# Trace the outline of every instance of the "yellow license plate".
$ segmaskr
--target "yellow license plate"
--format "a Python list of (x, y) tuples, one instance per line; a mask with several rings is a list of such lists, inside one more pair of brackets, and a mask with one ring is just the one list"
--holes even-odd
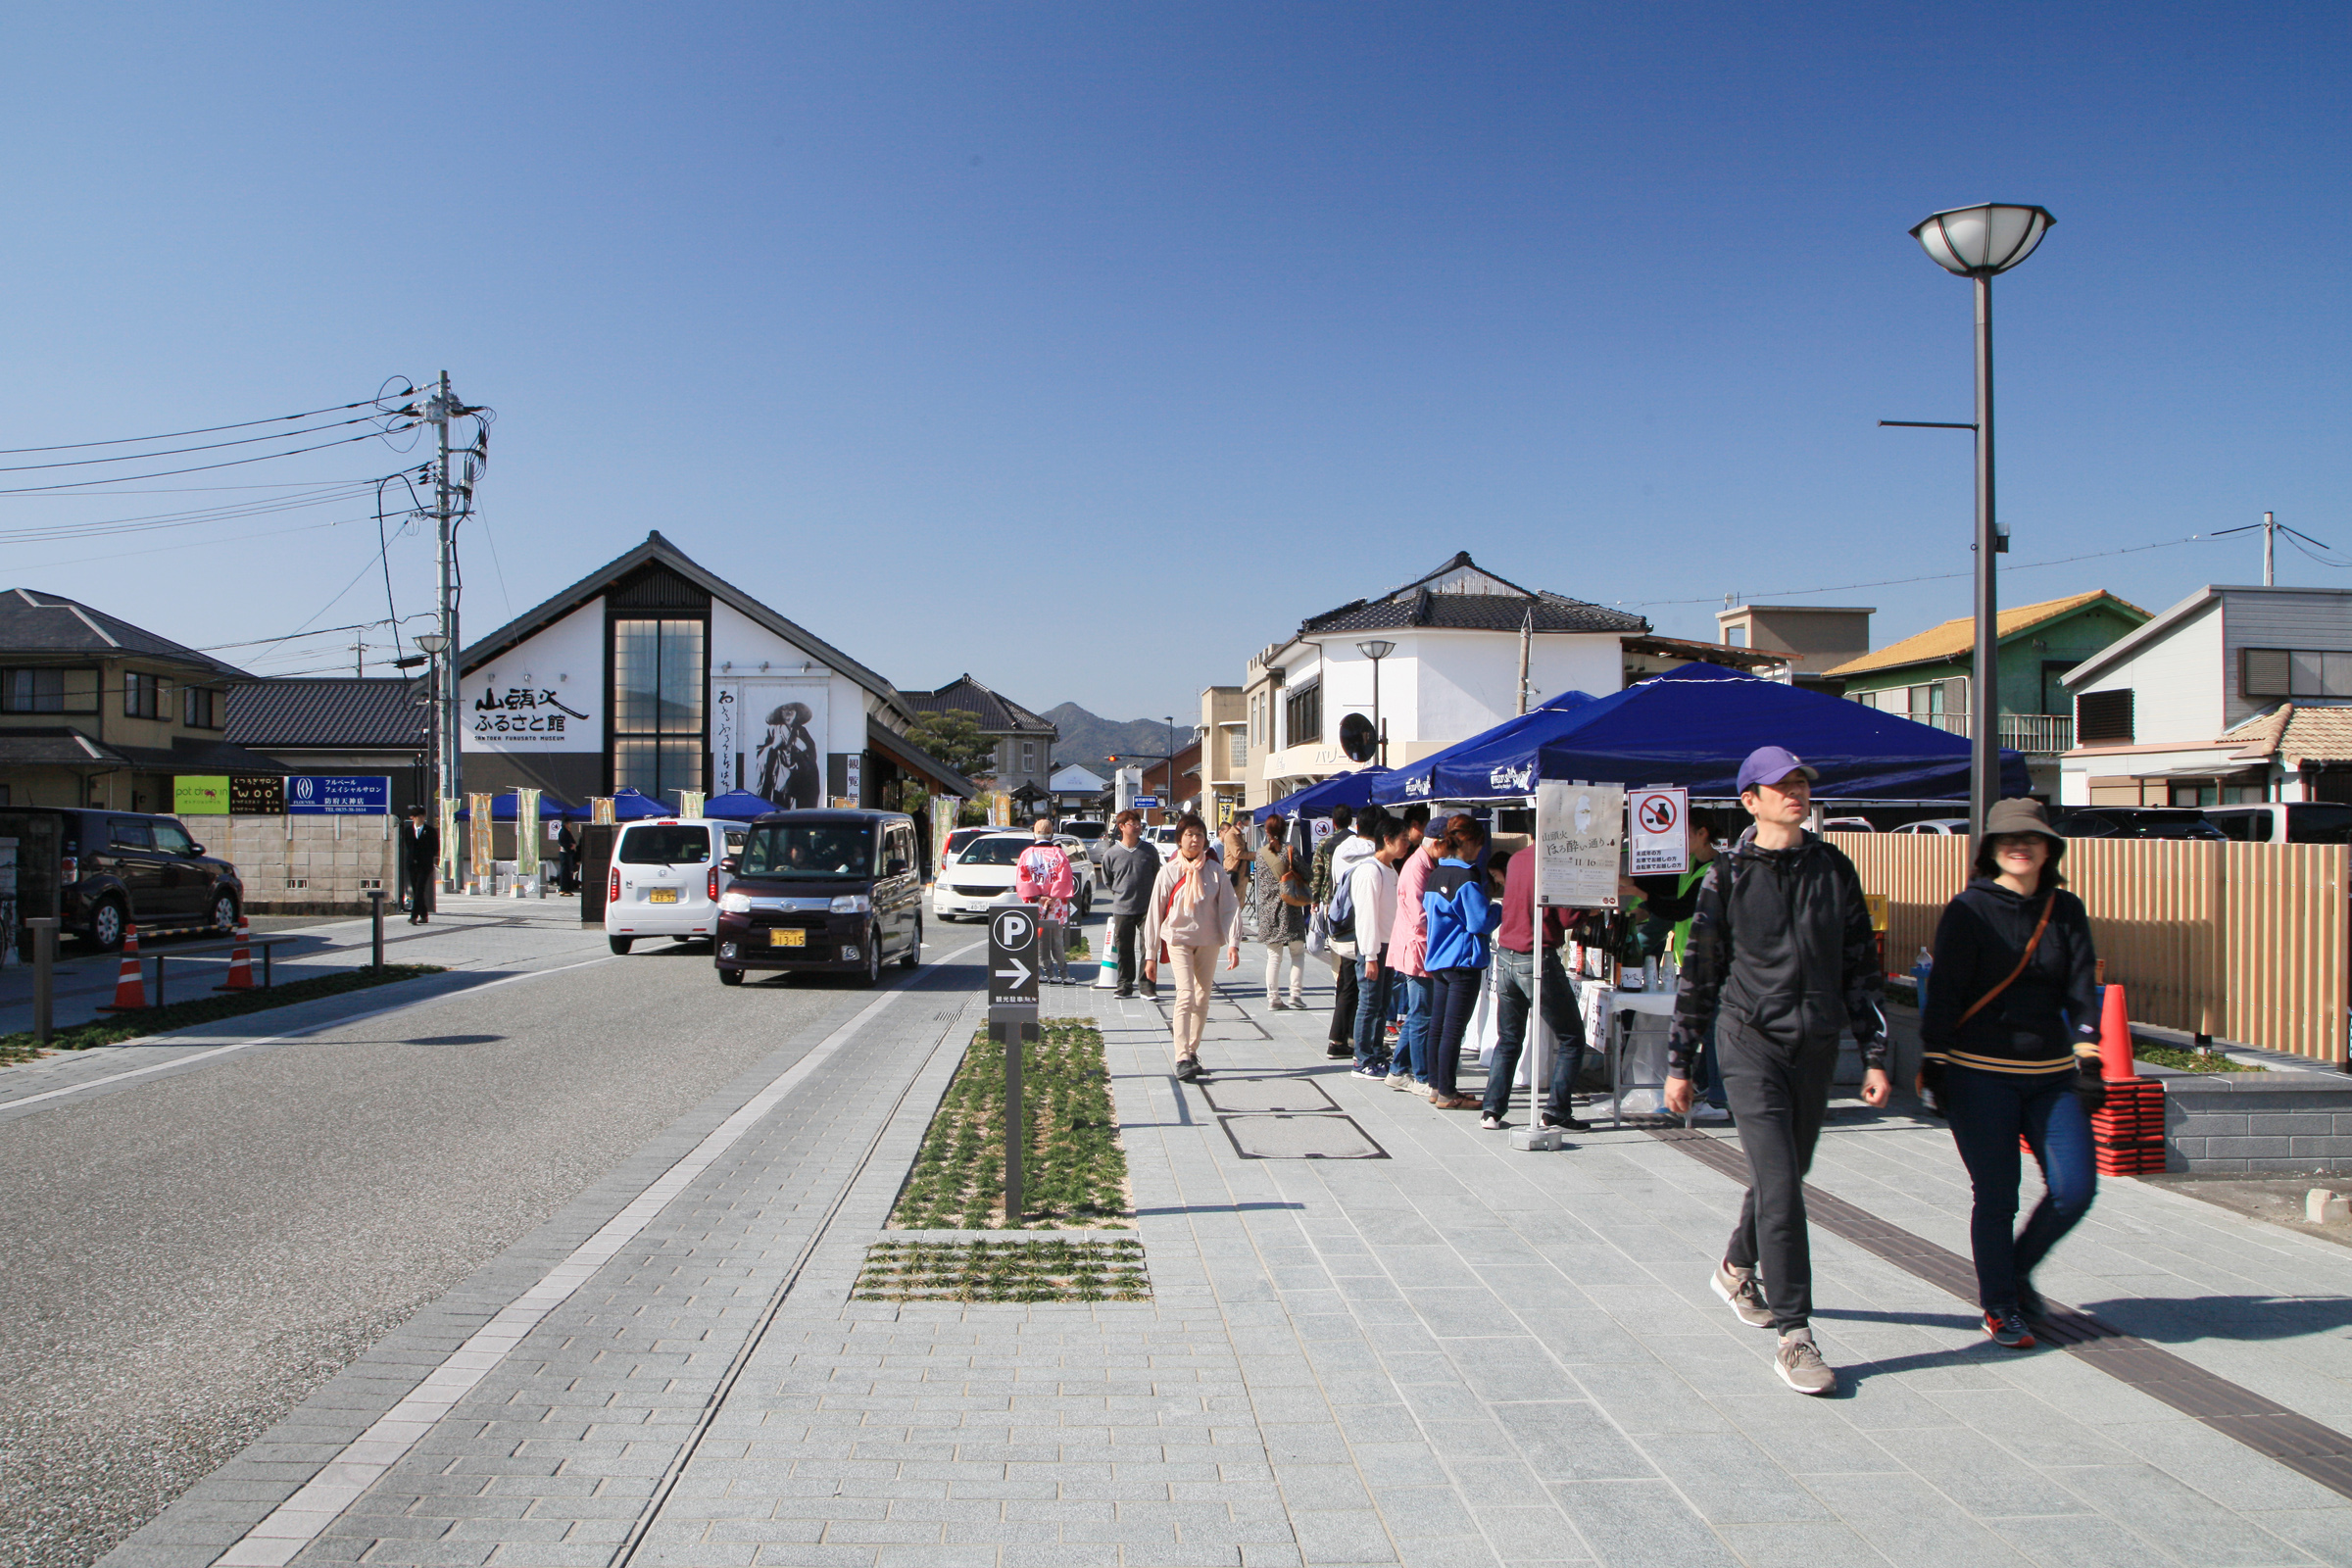
[(772, 947), (787, 948), (805, 948), (807, 931), (797, 928), (775, 928), (770, 931), (770, 943)]
[(679, 902), (679, 891), (674, 888), (657, 888), (649, 891), (647, 900), (651, 904), (675, 904)]

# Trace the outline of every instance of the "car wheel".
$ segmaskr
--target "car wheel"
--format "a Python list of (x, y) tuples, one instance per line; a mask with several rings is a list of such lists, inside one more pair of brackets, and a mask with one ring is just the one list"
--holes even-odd
[(634, 939), (629, 937), (613, 936), (609, 938), (609, 948), (613, 955), (622, 956), (629, 954), (633, 946)]
[(920, 962), (920, 953), (922, 942), (922, 923), (919, 913), (914, 920), (911, 940), (906, 952), (900, 959), (902, 966), (910, 969), (918, 967)]
[(744, 970), (721, 967), (716, 970), (720, 984), (730, 986), (742, 985), (744, 978)]
[(859, 976), (859, 984), (869, 989), (879, 986), (882, 973), (882, 944), (878, 927), (868, 927), (865, 939), (864, 966)]
[(238, 905), (234, 894), (226, 890), (220, 890), (216, 893), (212, 907), (212, 928), (226, 934), (234, 934), (238, 919)]
[(122, 946), (125, 925), (125, 914), (121, 901), (111, 896), (102, 900), (91, 913), (87, 937), (98, 950), (108, 952), (116, 951)]

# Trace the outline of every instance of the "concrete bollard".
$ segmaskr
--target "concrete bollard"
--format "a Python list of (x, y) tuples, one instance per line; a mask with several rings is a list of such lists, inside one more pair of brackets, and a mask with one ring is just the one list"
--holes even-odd
[(2352, 1200), (2329, 1190), (2315, 1188), (2308, 1191), (2306, 1197), (2306, 1222), (2313, 1224), (2340, 1222), (2352, 1217)]

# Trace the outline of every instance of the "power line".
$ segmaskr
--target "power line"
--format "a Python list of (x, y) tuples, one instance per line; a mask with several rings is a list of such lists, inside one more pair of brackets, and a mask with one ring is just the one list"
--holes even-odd
[(380, 438), (384, 432), (371, 431), (367, 433), (318, 445), (178, 469), (123, 476), (119, 479), (88, 479), (48, 485), (0, 489), (0, 496), (39, 494), (122, 482), (127, 483), (145, 479), (207, 471), (299, 455)]
[[(202, 443), (189, 447), (123, 454), (112, 457), (90, 458), (22, 466), (0, 466), (0, 472), (33, 471), (147, 461), (151, 459), (222, 449), (298, 437), (373, 421), (386, 416), (378, 414), (363, 416), (300, 429), (274, 432), (216, 443)], [(414, 428), (414, 424), (397, 427), (403, 431)], [(381, 431), (386, 435), (396, 431)]]
[[(373, 398), (302, 413), (214, 426), (168, 432), (142, 437), (72, 443), (18, 449), (0, 449), (0, 455), (26, 455), (65, 450), (84, 450), (104, 446), (134, 445), (275, 423), (285, 423), (362, 408), (379, 407), (386, 393), (380, 392)], [(411, 383), (396, 397), (413, 395), (415, 388)]]
[[(1758, 591), (1747, 598), (1791, 597), (1968, 577), (1972, 573), (1964, 570), (1820, 587), (1788, 588)], [(2210, 542), (2217, 534), (2197, 534), (2180, 538), (2123, 548), (2007, 565), (2003, 569), (2009, 572), (2169, 548), (2194, 542)], [(1647, 608), (1720, 603), (1720, 595), (1701, 598), (1615, 603), (1626, 608)]]

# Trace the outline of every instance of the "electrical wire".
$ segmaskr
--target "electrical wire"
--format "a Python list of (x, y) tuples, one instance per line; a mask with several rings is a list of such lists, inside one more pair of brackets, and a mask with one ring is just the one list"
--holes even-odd
[(207, 471), (305, 454), (378, 439), (384, 432), (371, 431), (363, 434), (313, 446), (172, 470), (122, 476), (118, 479), (88, 479), (48, 485), (0, 489), (0, 496), (48, 493), (122, 482), (126, 483), (153, 478)]
[[(386, 394), (380, 390), (374, 398), (290, 415), (214, 426), (168, 432), (143, 437), (61, 444), (20, 449), (0, 449), (0, 455), (26, 455), (67, 450), (84, 450), (104, 446), (134, 445), (275, 423), (286, 423), (358, 409), (380, 406)], [(416, 388), (411, 382), (401, 396), (413, 396)], [(407, 382), (406, 377), (391, 378)]]
[(302, 510), (365, 495), (374, 480), (354, 484), (329, 487), (288, 497), (135, 517), (108, 519), (81, 523), (58, 523), (0, 528), (0, 543), (15, 544), (135, 533)]
[[(1799, 596), (1969, 577), (1972, 572), (1963, 570), (1819, 587), (1772, 589), (1746, 596), (1751, 599)], [(2185, 537), (2124, 548), (2003, 565), (2002, 570), (2008, 572), (2170, 548), (2196, 542), (2211, 542), (2219, 534), (2195, 534)], [(1631, 609), (1720, 603), (1720, 595), (1701, 598), (1613, 603)]]
[[(323, 424), (215, 443), (201, 443), (193, 446), (123, 454), (112, 457), (79, 459), (22, 466), (0, 466), (0, 472), (37, 471), (136, 462), (300, 437), (363, 423), (373, 423), (381, 415), (367, 415)], [(403, 424), (398, 430), (404, 431), (415, 426)], [(379, 431), (386, 434), (399, 432)]]

